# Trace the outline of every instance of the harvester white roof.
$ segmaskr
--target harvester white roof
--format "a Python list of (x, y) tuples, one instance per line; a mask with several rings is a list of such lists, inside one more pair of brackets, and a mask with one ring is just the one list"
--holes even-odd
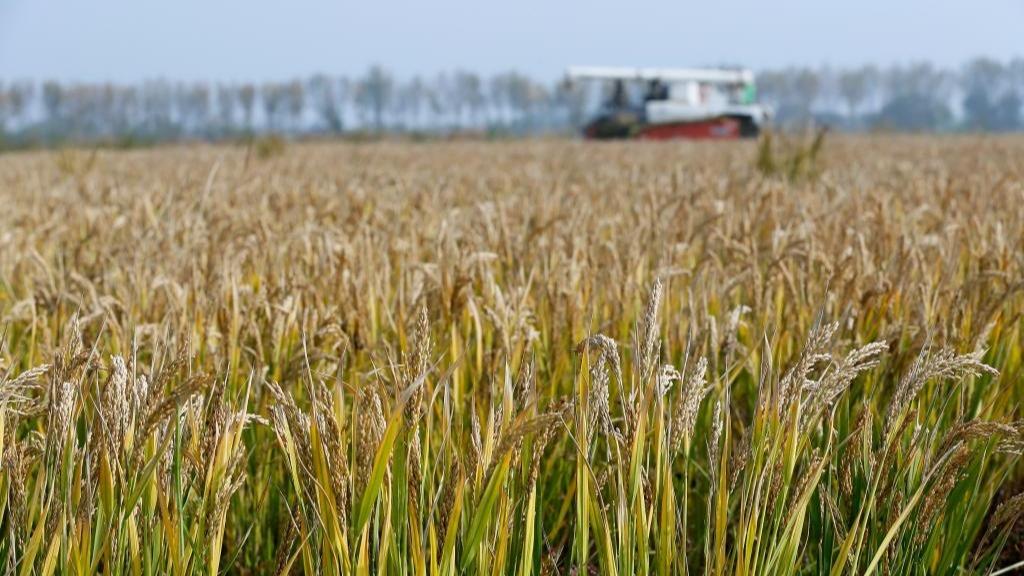
[(697, 82), (721, 84), (748, 84), (754, 81), (754, 73), (748, 69), (704, 68), (645, 68), (575, 66), (569, 68), (567, 75), (570, 80), (631, 80), (646, 81), (659, 80), (665, 82)]

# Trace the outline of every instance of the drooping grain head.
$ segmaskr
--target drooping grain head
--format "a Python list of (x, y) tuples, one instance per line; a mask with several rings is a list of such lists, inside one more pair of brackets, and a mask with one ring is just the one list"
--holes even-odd
[(915, 360), (908, 372), (900, 380), (888, 409), (886, 420), (887, 433), (891, 432), (913, 400), (928, 381), (934, 378), (950, 379), (971, 377), (986, 374), (998, 377), (998, 371), (982, 362), (982, 352), (978, 351), (960, 355), (955, 354), (950, 348), (943, 349), (933, 354), (928, 348), (924, 348)]
[(358, 420), (356, 426), (356, 445), (355, 450), (356, 458), (354, 494), (361, 496), (368, 482), (377, 450), (381, 442), (386, 424), (381, 400), (374, 386), (366, 385), (361, 388), (358, 394), (357, 402)]
[(653, 376), (659, 350), (659, 310), (661, 303), (663, 287), (661, 279), (656, 278), (649, 293), (643, 316), (638, 328), (639, 340), (638, 356), (639, 360), (638, 366), (641, 385), (645, 384)]
[[(691, 371), (677, 399), (671, 423), (670, 445), (673, 452), (678, 452), (686, 440), (692, 439), (701, 403), (710, 390), (707, 385), (707, 373), (708, 363), (706, 357), (701, 357)], [(721, 409), (717, 405), (716, 410)]]

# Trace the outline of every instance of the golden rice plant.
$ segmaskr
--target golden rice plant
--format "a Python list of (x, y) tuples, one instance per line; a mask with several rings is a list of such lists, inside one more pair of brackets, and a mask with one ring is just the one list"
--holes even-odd
[(0, 566), (15, 574), (406, 574), (410, 575), (1005, 574), (1024, 566), (1024, 500), (1021, 348), (1024, 272), (1024, 140), (999, 138), (838, 137), (814, 144), (812, 167), (764, 169), (779, 158), (754, 144), (510, 142), (295, 144), (255, 163), (245, 147), (191, 145), (142, 151), (38, 152), (0, 156)]

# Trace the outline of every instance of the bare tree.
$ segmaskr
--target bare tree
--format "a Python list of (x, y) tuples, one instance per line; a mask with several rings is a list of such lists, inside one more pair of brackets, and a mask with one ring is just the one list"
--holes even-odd
[(271, 132), (280, 129), (281, 119), (286, 103), (285, 101), (287, 97), (286, 89), (279, 84), (275, 83), (266, 83), (261, 88), (260, 93), (260, 97), (264, 112), (267, 127)]
[(471, 72), (459, 71), (454, 74), (453, 87), (454, 100), (458, 103), (459, 115), (455, 122), (462, 124), (462, 111), (468, 111), (470, 124), (476, 126), (479, 122), (480, 116), (484, 103), (482, 84), (479, 76)]
[(503, 73), (493, 76), (488, 82), (488, 90), (487, 88), (488, 99), (498, 124), (503, 124), (507, 122), (508, 118), (508, 111), (510, 106), (509, 97), (510, 92), (509, 85), (509, 74)]
[(567, 81), (564, 81), (557, 84), (554, 97), (557, 106), (564, 111), (568, 125), (573, 128), (577, 128), (583, 124), (583, 117), (586, 101), (586, 94), (581, 84)]
[(235, 117), (236, 107), (238, 100), (238, 90), (234, 86), (226, 84), (221, 84), (217, 86), (216, 96), (219, 130), (221, 134), (229, 134), (234, 131), (236, 119)]
[(820, 75), (815, 70), (808, 68), (804, 68), (797, 73), (794, 79), (794, 85), (796, 96), (796, 100), (800, 109), (802, 116), (806, 119), (810, 118), (820, 95), (822, 87), (822, 83)]
[(44, 83), (42, 90), (44, 110), (48, 121), (55, 125), (59, 122), (62, 116), (64, 91), (63, 87), (58, 83), (54, 81), (48, 81)]
[(10, 96), (8, 91), (4, 86), (2, 82), (0, 82), (0, 135), (3, 135), (8, 129), (8, 119), (10, 115)]
[(847, 113), (850, 118), (856, 117), (860, 110), (862, 105), (868, 97), (873, 87), (872, 84), (877, 75), (875, 68), (868, 66), (847, 70), (840, 73), (837, 80), (839, 92), (847, 107)]
[(412, 128), (419, 129), (422, 125), (422, 114), (424, 105), (427, 95), (427, 90), (422, 78), (415, 75), (412, 79), (402, 85), (399, 90), (398, 98), (401, 102), (400, 106), (405, 116), (406, 120)]
[(445, 96), (438, 81), (439, 77), (434, 81), (424, 85), (424, 98), (431, 115), (433, 127), (438, 127), (442, 122), (447, 109)]
[(507, 99), (518, 120), (521, 125), (526, 125), (529, 121), (529, 116), (531, 109), (531, 83), (528, 78), (515, 72), (508, 74), (507, 82), (505, 87), (508, 93)]
[(992, 131), (1003, 131), (1016, 129), (1020, 123), (1020, 97), (1016, 90), (1010, 69), (992, 58), (977, 58), (966, 64), (961, 73), (961, 82), (964, 95), (963, 106), (965, 118), (964, 123), (968, 129)]
[(178, 109), (182, 127), (187, 133), (199, 134), (208, 126), (210, 110), (210, 91), (208, 86), (202, 83), (196, 83), (181, 87), (178, 91)]
[(348, 91), (348, 79), (342, 78), (336, 80), (321, 74), (313, 77), (309, 82), (309, 94), (315, 110), (324, 128), (333, 133), (340, 133), (343, 128), (343, 111)]
[(357, 91), (356, 103), (365, 115), (372, 116), (374, 128), (378, 133), (383, 131), (385, 124), (385, 112), (391, 104), (394, 87), (394, 80), (390, 73), (378, 65), (374, 65), (369, 70), (364, 78), (360, 81)]
[(462, 103), (458, 97), (454, 81), (450, 75), (443, 71), (433, 77), (431, 84), (431, 91), (433, 99), (431, 108), (435, 118), (435, 124), (449, 128), (453, 127), (462, 111)]
[(135, 132), (140, 119), (139, 108), (139, 96), (138, 89), (134, 86), (124, 86), (122, 87), (115, 87), (114, 96), (115, 102), (113, 106), (114, 110), (114, 115), (112, 131), (114, 135), (121, 136), (127, 136)]
[(254, 85), (250, 84), (244, 84), (238, 90), (238, 100), (242, 110), (245, 129), (247, 132), (251, 132), (253, 127), (253, 120), (256, 96), (256, 89)]
[(284, 88), (285, 107), (289, 120), (290, 127), (292, 131), (297, 131), (301, 129), (305, 107), (305, 89), (303, 83), (298, 80), (293, 80), (287, 84)]
[(6, 111), (0, 112), (0, 114), (5, 114), (8, 122), (15, 126), (20, 126), (26, 123), (30, 104), (35, 88), (34, 84), (29, 81), (21, 81), (10, 84), (6, 91), (6, 95), (0, 87), (0, 106), (6, 106)]

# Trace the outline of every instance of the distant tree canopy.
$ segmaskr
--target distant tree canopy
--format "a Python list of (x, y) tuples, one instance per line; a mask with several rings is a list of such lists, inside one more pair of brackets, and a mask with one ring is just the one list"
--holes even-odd
[(932, 131), (946, 128), (952, 122), (952, 114), (948, 106), (942, 101), (927, 94), (915, 93), (898, 94), (888, 100), (873, 118), (873, 123), (879, 127), (899, 131), (917, 132)]
[[(600, 88), (558, 81), (549, 85), (512, 70), (487, 77), (463, 69), (428, 77), (398, 78), (383, 66), (374, 66), (355, 78), (320, 74), (307, 79), (262, 83), (180, 83), (157, 79), (132, 85), (16, 81), (0, 82), (0, 136), (6, 144), (51, 144), (56, 142), (101, 140), (128, 143), (183, 139), (220, 139), (267, 132), (290, 134), (341, 134), (347, 132), (445, 133), (467, 131), (519, 134), (574, 131), (603, 98)], [(812, 124), (828, 124), (838, 130), (959, 131), (1005, 132), (1024, 129), (1024, 57), (1005, 62), (980, 57), (957, 69), (940, 69), (926, 63), (887, 67), (865, 66), (841, 69), (795, 67), (761, 71), (757, 76), (760, 100), (772, 108), (776, 126), (797, 129)]]
[(827, 68), (790, 68), (763, 72), (757, 76), (763, 101), (774, 108), (776, 125), (798, 127), (813, 123), (828, 123), (841, 130), (962, 131), (1006, 132), (1024, 129), (1022, 110), (1024, 94), (1024, 57), (1005, 62), (979, 57), (956, 70), (937, 68), (927, 63), (881, 68), (869, 66), (839, 70)]

